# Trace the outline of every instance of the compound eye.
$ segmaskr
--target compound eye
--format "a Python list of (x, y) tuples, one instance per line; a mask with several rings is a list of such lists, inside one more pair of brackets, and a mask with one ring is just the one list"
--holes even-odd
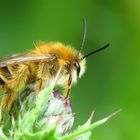
[(77, 71), (77, 78), (79, 78), (80, 70), (81, 72), (81, 67), (79, 63), (77, 62), (75, 62), (75, 64)]

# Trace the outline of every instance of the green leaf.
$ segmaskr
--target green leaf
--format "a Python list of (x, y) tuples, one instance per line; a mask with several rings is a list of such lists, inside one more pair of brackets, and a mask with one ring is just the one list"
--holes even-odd
[[(85, 124), (79, 128), (77, 129), (78, 130), (68, 135), (66, 135), (61, 138), (58, 139), (65, 140), (72, 140), (78, 137), (79, 137), (84, 134), (91, 131), (92, 130), (97, 127), (105, 123), (110, 119), (121, 111), (121, 109), (104, 118), (92, 124), (87, 127), (84, 127), (88, 125), (86, 124)], [(81, 140), (80, 138), (79, 140)]]

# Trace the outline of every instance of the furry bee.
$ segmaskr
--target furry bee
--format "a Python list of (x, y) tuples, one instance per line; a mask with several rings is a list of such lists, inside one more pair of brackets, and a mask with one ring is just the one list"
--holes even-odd
[(34, 93), (39, 93), (44, 87), (47, 83), (51, 83), (54, 79), (57, 73), (61, 66), (62, 66), (62, 68), (57, 81), (57, 84), (64, 87), (65, 88), (65, 92), (66, 98), (69, 98), (71, 86), (84, 74), (86, 66), (86, 63), (85, 58), (86, 58), (91, 55), (104, 49), (110, 45), (108, 44), (103, 47), (91, 52), (88, 54), (84, 56), (81, 53), (82, 49), (83, 49), (86, 36), (86, 22), (84, 19), (84, 31), (83, 40), (79, 51), (78, 51), (74, 49), (70, 46), (62, 43), (57, 42), (43, 43), (37, 45), (35, 49), (28, 52), (27, 53), (19, 54), (3, 58), (0, 59), (0, 90), (4, 90), (4, 94), (5, 93), (2, 97), (1, 103), (2, 111), (3, 112), (8, 109), (9, 110), (11, 109), (13, 104), (18, 97), (19, 97), (21, 89), (25, 88), (28, 85), (34, 85), (32, 89), (36, 92)]

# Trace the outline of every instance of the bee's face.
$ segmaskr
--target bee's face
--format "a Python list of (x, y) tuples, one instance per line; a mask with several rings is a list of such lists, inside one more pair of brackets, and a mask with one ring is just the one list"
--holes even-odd
[(81, 60), (75, 59), (71, 61), (71, 69), (72, 69), (71, 73), (73, 81), (77, 81), (77, 79), (78, 79), (84, 74), (86, 66), (85, 65), (85, 60), (79, 61)]
[(76, 72), (77, 79), (78, 79), (81, 71), (81, 66), (77, 60), (74, 60), (71, 62)]

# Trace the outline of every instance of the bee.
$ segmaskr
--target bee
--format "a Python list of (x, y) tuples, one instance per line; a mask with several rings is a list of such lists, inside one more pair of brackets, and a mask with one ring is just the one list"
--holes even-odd
[(65, 88), (65, 95), (66, 99), (68, 99), (70, 95), (70, 90), (72, 85), (77, 82), (78, 79), (84, 74), (86, 67), (86, 63), (85, 59), (89, 56), (90, 56), (108, 47), (110, 45), (108, 44), (103, 47), (98, 49), (91, 52), (86, 55), (82, 55), (81, 52), (83, 49), (85, 41), (86, 35), (86, 21), (84, 18), (84, 31), (82, 43), (80, 48), (79, 51), (76, 50), (70, 46), (59, 42), (52, 42), (46, 43), (44, 42), (37, 45), (35, 49), (22, 54), (18, 54), (3, 58), (0, 59), (0, 90), (1, 90), (5, 91), (2, 97), (1, 104), (2, 112), (3, 112), (8, 109), (9, 110), (11, 109), (13, 104), (18, 98), (21, 90), (29, 85), (34, 85), (32, 87), (36, 94), (38, 94), (45, 87), (46, 83), (50, 84), (54, 79), (60, 67), (62, 67), (56, 84)]

